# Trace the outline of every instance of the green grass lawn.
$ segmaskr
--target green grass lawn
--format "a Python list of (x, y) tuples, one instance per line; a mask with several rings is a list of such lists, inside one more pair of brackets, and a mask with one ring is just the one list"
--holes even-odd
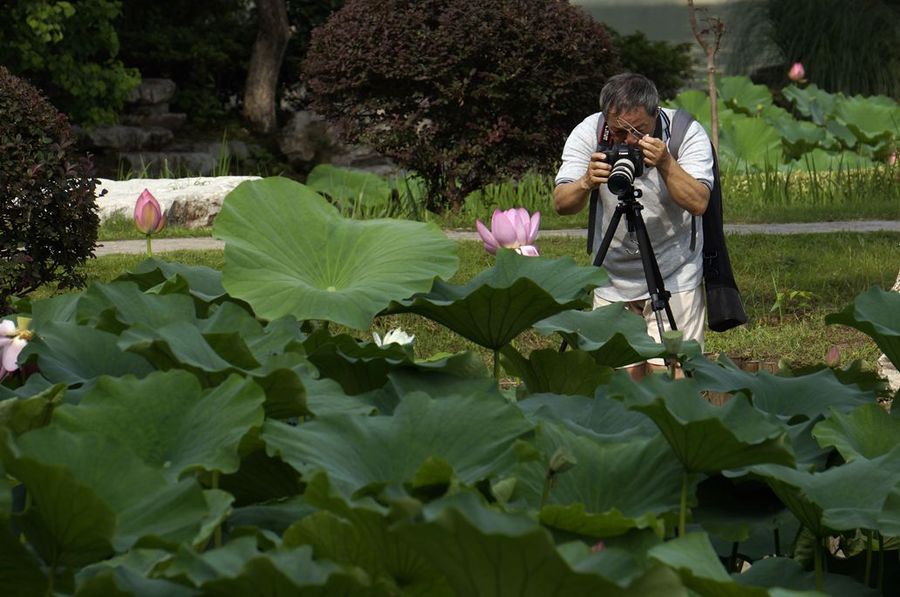
[[(880, 352), (871, 340), (853, 329), (823, 324), (825, 315), (842, 309), (858, 294), (875, 284), (888, 288), (893, 284), (900, 264), (900, 233), (844, 233), (796, 235), (760, 235), (730, 236), (728, 240), (737, 279), (751, 320), (748, 324), (724, 333), (708, 332), (706, 350), (736, 357), (775, 361), (785, 358), (798, 366), (820, 362), (831, 345), (840, 346), (844, 361), (865, 359), (871, 369)], [(383, 332), (398, 326), (417, 336), (416, 351), (420, 357), (443, 351), (477, 350), (490, 363), (488, 353), (439, 325), (415, 315), (381, 317), (366, 333), (347, 330), (363, 338), (373, 331)], [(479, 242), (463, 241), (458, 243), (461, 264), (453, 282), (464, 282), (492, 265), (493, 257), (486, 253)], [(109, 281), (141, 261), (140, 255), (113, 255), (92, 260), (84, 269), (90, 281)], [(542, 254), (549, 257), (569, 255), (585, 266), (589, 263), (582, 239), (550, 237), (538, 240)], [(222, 251), (180, 251), (157, 255), (169, 260), (221, 269), (225, 265)], [(558, 339), (542, 337), (527, 331), (516, 340), (517, 347), (526, 351), (539, 347), (558, 346)], [(787, 298), (792, 291), (801, 291), (797, 298), (783, 300), (780, 310), (771, 311), (780, 292)], [(35, 296), (47, 296), (52, 290), (42, 288)]]

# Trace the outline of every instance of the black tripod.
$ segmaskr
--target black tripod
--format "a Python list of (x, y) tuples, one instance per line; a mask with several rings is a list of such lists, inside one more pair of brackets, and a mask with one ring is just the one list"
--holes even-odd
[[(622, 193), (618, 195), (618, 202), (592, 265), (598, 266), (602, 265), (623, 214), (625, 214), (628, 235), (634, 233), (641, 258), (652, 308), (654, 312), (661, 340), (665, 330), (662, 318), (662, 311), (665, 311), (671, 330), (677, 329), (669, 303), (670, 293), (666, 290), (641, 212), (643, 206), (636, 200), (643, 195), (641, 191), (628, 184)], [(564, 338), (558, 352), (564, 352), (569, 343)], [(594, 232), (590, 229), (589, 234)]]
[(665, 311), (671, 330), (677, 329), (669, 303), (670, 293), (666, 290), (641, 212), (643, 205), (636, 200), (643, 195), (641, 191), (628, 184), (626, 188), (618, 197), (618, 202), (598, 251), (592, 264), (599, 267), (604, 260), (624, 212), (626, 219), (627, 233), (635, 235), (646, 281), (652, 309), (655, 315), (661, 339), (665, 330), (661, 313)]

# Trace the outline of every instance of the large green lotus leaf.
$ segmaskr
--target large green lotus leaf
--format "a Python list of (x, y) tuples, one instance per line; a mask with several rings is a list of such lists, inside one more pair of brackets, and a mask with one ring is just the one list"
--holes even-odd
[(701, 396), (698, 384), (691, 379), (673, 381), (664, 376), (648, 376), (637, 385), (624, 374), (616, 376), (611, 392), (625, 397), (626, 406), (646, 415), (654, 421), (687, 471), (711, 473), (761, 463), (794, 464), (794, 458), (785, 427), (773, 417), (757, 410), (744, 398), (736, 396), (721, 406), (714, 406)]
[(138, 264), (134, 269), (119, 276), (116, 281), (135, 282), (142, 291), (152, 291), (162, 288), (166, 282), (179, 277), (185, 281), (190, 293), (199, 300), (206, 302), (217, 301), (226, 295), (222, 282), (222, 272), (205, 266), (193, 266), (175, 262), (169, 262), (150, 257)]
[(760, 118), (753, 118), (741, 115), (737, 115), (721, 122), (721, 143), (728, 146), (738, 162), (744, 162), (754, 167), (761, 169), (771, 168), (781, 163), (783, 152), (781, 135), (772, 125)]
[(219, 487), (234, 496), (236, 506), (265, 503), (286, 499), (299, 494), (303, 491), (300, 475), (291, 467), (280, 460), (267, 456), (263, 447), (242, 455), (239, 471), (235, 473), (222, 475), (219, 480)]
[[(103, 435), (91, 433), (73, 433), (52, 425), (26, 433), (4, 451), (3, 462), (8, 472), (23, 483), (34, 497), (35, 507), (26, 512), (24, 520), (34, 531), (40, 542), (37, 546), (45, 560), (54, 553), (64, 553), (68, 558), (93, 560), (108, 554), (108, 545), (120, 552), (140, 542), (169, 546), (195, 539), (209, 511), (207, 502), (199, 485), (192, 478), (176, 483), (167, 482), (161, 471), (147, 465), (126, 447)], [(77, 544), (90, 540), (88, 548), (83, 549)]]
[(751, 468), (752, 473), (765, 479), (772, 489), (802, 523), (820, 538), (834, 531), (847, 531), (859, 528), (881, 531), (881, 525), (885, 520), (885, 504), (889, 495), (900, 483), (900, 447), (887, 454), (875, 459), (860, 459), (832, 468), (820, 473), (811, 473), (777, 465), (758, 465)]
[(65, 384), (56, 384), (43, 391), (27, 398), (11, 398), (0, 401), (0, 426), (5, 426), (16, 436), (49, 423), (53, 410), (62, 403), (66, 388)]
[[(684, 109), (700, 122), (707, 131), (709, 131), (711, 119), (710, 112), (710, 102), (707, 93), (694, 89), (681, 91), (670, 103), (671, 107)], [(735, 113), (726, 106), (721, 97), (717, 98), (718, 109), (718, 113), (720, 120), (726, 118)]]
[(798, 157), (806, 152), (813, 150), (825, 144), (829, 133), (825, 128), (807, 121), (796, 120), (788, 113), (782, 109), (773, 107), (765, 115), (766, 120), (774, 126), (782, 138), (786, 153), (790, 157)]
[(81, 293), (72, 292), (36, 301), (31, 304), (31, 316), (32, 318), (31, 329), (38, 329), (48, 322), (70, 322), (75, 323), (77, 320), (76, 316), (78, 303), (81, 297)]
[(812, 434), (822, 447), (835, 447), (846, 461), (862, 458), (871, 459), (886, 454), (900, 444), (900, 418), (891, 417), (880, 405), (872, 403), (861, 407), (848, 414), (835, 412), (827, 419), (816, 424)]
[(576, 434), (588, 436), (605, 443), (620, 443), (635, 438), (651, 438), (659, 432), (653, 422), (644, 415), (627, 409), (620, 401), (607, 398), (604, 392), (599, 391), (594, 398), (574, 395), (539, 394), (530, 396), (516, 403), (533, 422), (553, 421), (561, 424)]
[(160, 327), (151, 327), (141, 324), (130, 327), (121, 334), (118, 345), (123, 351), (139, 355), (151, 363), (158, 369), (182, 368), (197, 373), (201, 378), (206, 379), (206, 374), (224, 373), (239, 369), (238, 366), (226, 360), (216, 352), (197, 327), (183, 323), (173, 323)]
[(833, 115), (836, 101), (839, 96), (831, 94), (819, 88), (814, 83), (803, 87), (799, 87), (795, 85), (788, 85), (782, 89), (782, 93), (794, 106), (801, 114), (812, 119), (814, 123), (821, 126), (825, 124), (827, 118)]
[(373, 207), (382, 206), (390, 200), (391, 194), (391, 187), (387, 180), (373, 173), (336, 167), (329, 164), (319, 164), (312, 169), (307, 178), (306, 184), (309, 188), (328, 196), (336, 203), (352, 203), (361, 202), (365, 207)]
[(191, 597), (201, 595), (201, 591), (162, 579), (148, 578), (129, 568), (121, 567), (107, 568), (80, 582), (75, 593), (76, 597), (131, 597), (137, 595), (143, 597)]
[(598, 364), (589, 353), (581, 350), (572, 350), (563, 352), (553, 349), (541, 349), (532, 351), (527, 359), (509, 345), (502, 350), (504, 370), (509, 374), (521, 379), (529, 393), (551, 393), (565, 395), (592, 396), (599, 385), (606, 383), (612, 376), (614, 370), (610, 367)]
[(301, 320), (310, 319), (328, 320), (359, 329), (367, 329), (375, 315), (391, 302), (428, 290), (436, 277), (449, 278), (459, 266), (454, 244), (433, 224), (395, 220), (354, 221), (342, 218), (326, 200), (309, 188), (288, 179), (276, 177), (242, 183), (227, 196), (214, 227), (215, 234), (226, 241), (223, 283), (228, 293), (249, 303), (260, 318), (273, 319), (290, 314)]
[(747, 475), (735, 479), (725, 475), (711, 475), (697, 485), (697, 505), (691, 509), (691, 521), (709, 534), (714, 548), (723, 559), (731, 556), (735, 543), (739, 543), (740, 558), (751, 562), (784, 552), (790, 548), (801, 527), (800, 523), (763, 480)]
[[(579, 534), (600, 537), (620, 535), (634, 528), (650, 528), (661, 534), (664, 529), (664, 516), (679, 508), (683, 470), (664, 441), (658, 436), (651, 440), (637, 439), (622, 443), (602, 444), (591, 438), (576, 434), (560, 424), (546, 421), (538, 429), (534, 444), (540, 455), (540, 460), (520, 464), (511, 472), (517, 483), (509, 500), (511, 505), (522, 501), (529, 509), (541, 511), (540, 518), (545, 525)], [(561, 449), (565, 450), (577, 461), (572, 468), (558, 474), (549, 492), (547, 504), (540, 508), (545, 480), (551, 457)]]
[(241, 537), (233, 540), (223, 547), (202, 553), (181, 549), (163, 572), (166, 578), (189, 583), (201, 590), (204, 595), (244, 597), (251, 595), (260, 597), (292, 595), (303, 596), (318, 596), (367, 594), (368, 579), (364, 575), (351, 570), (345, 570), (330, 561), (313, 561), (311, 548), (307, 547), (266, 552), (258, 552), (255, 537)]
[(853, 152), (845, 151), (837, 153), (828, 152), (823, 149), (816, 147), (792, 163), (794, 170), (802, 172), (818, 172), (835, 171), (842, 173), (849, 169), (871, 168), (876, 164), (872, 159)]
[[(745, 585), (763, 587), (780, 587), (786, 590), (782, 595), (796, 594), (795, 595), (846, 597), (878, 597), (883, 594), (879, 591), (865, 586), (847, 575), (827, 573), (823, 574), (823, 588), (825, 593), (815, 592), (815, 572), (804, 570), (802, 563), (792, 558), (779, 557), (756, 560), (750, 569), (740, 574), (732, 575), (736, 582)], [(803, 593), (790, 593), (789, 591), (803, 591)], [(776, 593), (772, 590), (771, 594), (775, 597)]]
[(227, 525), (230, 533), (243, 528), (253, 528), (273, 532), (280, 537), (295, 522), (319, 510), (319, 509), (311, 504), (301, 494), (280, 500), (273, 500), (262, 503), (235, 508), (228, 518)]
[(648, 554), (650, 558), (675, 570), (685, 585), (700, 595), (714, 595), (724, 597), (767, 597), (770, 593), (765, 589), (737, 584), (724, 568), (705, 533), (690, 533), (651, 548)]
[(510, 250), (501, 250), (497, 253), (495, 266), (482, 272), (465, 285), (456, 285), (437, 280), (431, 291), (391, 305), (389, 311), (394, 313), (413, 312), (438, 322), (470, 340), (486, 348), (497, 350), (507, 345), (520, 333), (541, 320), (570, 309), (587, 306), (590, 290), (602, 284), (606, 278), (605, 272), (593, 266), (578, 266), (571, 257), (552, 259), (521, 256)]
[(173, 370), (164, 372), (155, 372), (142, 379), (127, 376), (122, 378), (103, 377), (83, 398), (78, 406), (66, 405), (54, 411), (54, 424), (76, 433), (102, 434), (129, 448), (148, 465), (159, 469), (171, 483), (190, 472), (203, 471), (235, 472), (239, 466), (238, 446), (242, 438), (252, 430), (263, 426), (263, 391), (251, 380), (232, 375), (217, 387), (204, 391), (195, 377), (184, 371)]
[(83, 292), (78, 304), (78, 318), (81, 323), (89, 322), (96, 323), (98, 328), (117, 333), (128, 326), (140, 324), (153, 328), (174, 324), (182, 325), (193, 322), (196, 318), (194, 302), (189, 296), (181, 294), (159, 295), (143, 293), (134, 282), (114, 282), (109, 284), (95, 283)]
[(150, 364), (139, 355), (124, 352), (117, 346), (118, 336), (92, 328), (71, 323), (46, 323), (36, 330), (36, 337), (23, 351), (23, 355), (37, 355), (37, 363), (43, 376), (53, 383), (65, 383), (70, 385), (90, 381), (102, 375), (119, 376), (130, 374), (143, 377), (153, 370)]
[(29, 597), (46, 594), (48, 582), (37, 561), (5, 522), (0, 519), (0, 593), (6, 597)]
[(414, 482), (420, 468), (431, 459), (439, 459), (449, 464), (464, 483), (474, 483), (489, 476), (508, 453), (512, 442), (533, 429), (520, 411), (496, 395), (457, 395), (434, 400), (422, 393), (410, 393), (403, 397), (392, 416), (363, 417), (344, 414), (327, 415), (294, 427), (275, 421), (266, 421), (262, 435), (269, 454), (278, 456), (305, 475), (318, 470), (327, 471), (334, 486), (348, 495), (371, 484)]
[(462, 493), (429, 503), (423, 511), (423, 523), (400, 526), (399, 532), (442, 572), (457, 595), (506, 596), (585, 595), (663, 597), (687, 595), (673, 572), (663, 567), (653, 567), (626, 588), (620, 587), (608, 567), (600, 572), (586, 567), (572, 568), (557, 550), (548, 532), (528, 517), (511, 515), (493, 511), (480, 504), (477, 497), (469, 493)]
[(893, 99), (878, 96), (872, 97), (855, 96), (848, 98), (844, 97), (840, 98), (835, 102), (834, 113), (861, 141), (867, 144), (874, 144), (883, 139), (889, 139), (897, 134), (900, 123), (900, 105)]
[(853, 303), (840, 312), (827, 315), (824, 321), (828, 324), (843, 324), (857, 329), (871, 337), (882, 351), (896, 367), (900, 367), (900, 293), (887, 291), (875, 286), (856, 297)]
[(792, 377), (775, 376), (764, 372), (752, 373), (743, 371), (726, 358), (720, 357), (717, 363), (702, 357), (690, 357), (685, 364), (685, 369), (693, 373), (693, 378), (701, 389), (724, 393), (749, 392), (754, 406), (762, 411), (788, 418), (800, 415), (813, 419), (825, 414), (831, 408), (846, 412), (873, 401), (875, 397), (873, 392), (862, 390), (858, 386), (842, 384), (829, 368), (807, 375)]
[(566, 338), (571, 346), (591, 353), (597, 363), (611, 367), (619, 367), (665, 354), (664, 348), (649, 336), (645, 320), (625, 308), (624, 304), (617, 303), (588, 311), (570, 310), (537, 322), (534, 327), (537, 332), (544, 335), (559, 333)]
[(718, 82), (718, 91), (723, 102), (729, 107), (736, 111), (752, 116), (757, 115), (772, 104), (772, 94), (765, 85), (753, 84), (749, 77), (743, 76), (730, 76), (721, 78)]
[[(834, 149), (852, 149), (859, 144), (858, 140), (854, 133), (842, 122), (837, 120), (830, 119), (825, 122), (825, 126), (828, 132), (838, 141), (838, 146)], [(862, 150), (863, 146), (858, 149)]]
[(421, 509), (421, 502), (395, 486), (381, 493), (377, 502), (371, 498), (349, 501), (335, 493), (324, 472), (309, 478), (303, 501), (318, 508), (318, 512), (304, 517), (291, 526), (284, 534), (284, 547), (311, 546), (317, 558), (324, 558), (346, 565), (357, 566), (366, 571), (376, 584), (390, 586), (392, 594), (402, 589), (404, 595), (439, 596), (452, 595), (446, 581), (424, 557), (398, 531), (399, 522), (417, 519)]

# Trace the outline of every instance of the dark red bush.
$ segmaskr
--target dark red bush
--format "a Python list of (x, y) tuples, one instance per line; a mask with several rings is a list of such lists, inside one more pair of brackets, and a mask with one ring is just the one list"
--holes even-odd
[(0, 66), (0, 314), (8, 311), (11, 297), (29, 292), (44, 283), (55, 282), (64, 288), (84, 282), (77, 268), (93, 255), (99, 223), (95, 198), (96, 181), (91, 161), (75, 152), (75, 137), (66, 117), (57, 110), (32, 86)]
[(448, 205), (458, 208), (465, 196), (489, 183), (520, 175), (527, 170), (551, 171), (556, 168), (566, 136), (579, 121), (596, 109), (600, 87), (619, 65), (606, 30), (579, 9), (559, 0), (350, 0), (314, 33), (304, 66), (313, 108), (339, 124), (347, 141), (365, 143), (425, 178), (431, 197), (430, 208), (439, 211)]

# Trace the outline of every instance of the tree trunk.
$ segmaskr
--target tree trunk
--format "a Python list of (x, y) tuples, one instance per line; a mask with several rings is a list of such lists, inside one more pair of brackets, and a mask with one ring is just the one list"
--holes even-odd
[(279, 74), (284, 54), (291, 32), (288, 20), (285, 0), (257, 0), (258, 32), (252, 51), (245, 88), (243, 115), (253, 130), (267, 135), (276, 130), (276, 93)]
[(715, 77), (716, 69), (715, 60), (725, 28), (724, 24), (720, 19), (713, 17), (707, 17), (707, 28), (701, 30), (698, 25), (696, 15), (696, 9), (692, 0), (687, 0), (691, 30), (706, 54), (707, 62), (707, 81), (711, 110), (710, 115), (711, 141), (717, 153), (719, 145), (717, 99), (717, 93)]

